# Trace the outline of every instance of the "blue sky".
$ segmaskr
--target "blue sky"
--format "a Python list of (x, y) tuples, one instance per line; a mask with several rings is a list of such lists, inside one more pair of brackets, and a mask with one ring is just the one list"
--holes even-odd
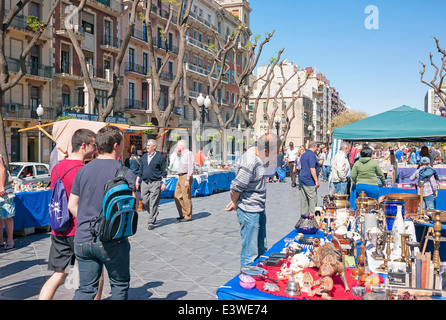
[[(439, 58), (433, 37), (439, 38), (441, 46), (446, 50), (446, 20), (444, 16), (446, 9), (446, 0), (407, 0), (403, 1), (383, 0), (251, 0), (251, 30), (254, 35), (258, 34), (264, 37), (266, 33), (275, 30), (274, 38), (264, 47), (259, 64), (264, 64), (281, 49), (285, 48), (282, 57), (302, 67), (310, 66), (319, 68), (326, 76), (348, 106), (355, 110), (362, 111), (372, 115), (405, 105), (424, 110), (424, 97), (428, 87), (420, 82), (421, 61), (428, 65), (425, 79), (431, 81), (433, 73), (428, 59), (431, 51), (438, 62)], [(367, 29), (363, 23), (371, 13), (364, 13), (368, 5), (374, 5), (378, 10), (379, 29)]]

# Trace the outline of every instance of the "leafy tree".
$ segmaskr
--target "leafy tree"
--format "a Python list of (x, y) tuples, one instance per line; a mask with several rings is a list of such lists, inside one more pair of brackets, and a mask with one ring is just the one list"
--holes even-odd
[(349, 109), (345, 109), (331, 120), (330, 125), (331, 128), (334, 129), (339, 128), (344, 126), (358, 121), (368, 117), (367, 116), (366, 113), (358, 111), (351, 110)]

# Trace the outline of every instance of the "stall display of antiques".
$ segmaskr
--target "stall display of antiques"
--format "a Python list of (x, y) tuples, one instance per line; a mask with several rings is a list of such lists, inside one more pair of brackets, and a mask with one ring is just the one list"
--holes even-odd
[[(257, 266), (241, 268), (240, 285), (244, 288), (254, 288), (274, 295), (297, 299), (350, 300), (407, 300), (430, 299), (436, 296), (444, 296), (446, 292), (446, 285), (443, 291), (444, 274), (446, 274), (446, 264), (441, 263), (439, 253), (440, 246), (446, 239), (441, 236), (442, 222), (446, 221), (446, 212), (438, 210), (422, 210), (423, 201), (422, 196), (410, 194), (391, 194), (376, 200), (362, 193), (355, 201), (356, 210), (352, 210), (347, 195), (331, 194), (323, 196), (322, 212), (317, 220), (314, 214), (303, 214), (295, 226), (296, 237), (284, 239), (284, 246), (281, 251), (272, 253), (266, 258), (259, 260)], [(422, 251), (422, 241), (417, 241), (412, 224), (418, 221), (434, 223), (425, 239), (433, 241), (434, 249), (433, 253)]]
[(44, 183), (42, 182), (40, 182), (36, 184), (32, 183), (25, 184), (19, 183), (13, 183), (11, 186), (12, 189), (14, 193), (19, 192), (32, 192), (48, 190), (51, 188), (49, 186), (45, 187)]

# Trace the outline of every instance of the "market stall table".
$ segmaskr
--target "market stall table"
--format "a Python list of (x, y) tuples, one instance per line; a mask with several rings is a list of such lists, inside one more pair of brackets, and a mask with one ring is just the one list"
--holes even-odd
[(43, 190), (45, 191), (25, 192), (21, 192), (15, 193), (14, 201), (15, 205), (15, 216), (13, 217), (14, 225), (14, 230), (18, 230), (26, 228), (39, 227), (49, 225), (48, 206), (52, 191), (50, 190)]
[[(399, 183), (415, 183), (418, 181), (414, 181), (410, 180), (411, 175), (418, 169), (416, 168), (406, 167), (402, 167), (398, 169), (398, 179)], [(437, 168), (433, 167), (437, 173), (439, 177), (446, 177), (446, 168)]]
[[(408, 189), (393, 187), (380, 187), (379, 190), (380, 194), (378, 195), (381, 196), (394, 193), (406, 193), (417, 194), (417, 193), (416, 189), (412, 188), (413, 189)], [(441, 210), (446, 210), (446, 189), (439, 189), (438, 191), (438, 195), (436, 199), (436, 209)], [(355, 209), (356, 192), (354, 192), (354, 188), (352, 188), (352, 192), (351, 192), (349, 200), (351, 209)]]
[[(256, 283), (256, 287), (251, 289), (245, 289), (240, 286), (239, 274), (217, 290), (217, 296), (219, 300), (299, 300), (279, 293), (271, 293), (260, 290)], [(263, 259), (267, 258), (273, 253), (279, 253), (286, 246), (285, 239), (289, 238), (294, 239), (298, 234), (297, 230), (295, 229), (276, 243), (263, 255), (256, 260), (252, 265), (255, 266)], [(354, 300), (363, 299), (360, 297), (356, 297), (351, 294), (351, 292), (344, 292), (342, 283), (338, 276), (334, 276), (333, 279), (335, 283), (340, 290), (338, 290), (337, 296), (333, 296), (334, 299)], [(323, 231), (319, 231), (315, 234), (306, 236), (310, 236), (322, 238), (324, 237)], [(354, 285), (353, 282), (356, 282), (351, 277), (347, 276), (347, 280), (350, 286)], [(303, 295), (305, 299), (322, 299), (318, 296), (310, 297)], [(312, 267), (307, 270), (315, 275), (316, 271)], [(354, 269), (350, 269), (345, 273), (350, 273)], [(285, 283), (281, 283), (282, 288)]]
[[(235, 177), (235, 171), (221, 171), (211, 171), (206, 173), (195, 175), (193, 176), (192, 191), (192, 196), (205, 196), (212, 195), (214, 192), (222, 190), (229, 190), (231, 182)], [(178, 179), (178, 175), (168, 175), (166, 182), (166, 190), (161, 192), (161, 198), (172, 198), (175, 193), (176, 184)]]
[[(392, 187), (379, 187), (380, 192), (380, 196), (397, 193), (404, 193), (417, 194), (416, 189), (407, 189)], [(424, 245), (424, 237), (427, 231), (427, 228), (433, 226), (433, 223), (422, 223), (414, 222), (417, 239), (418, 239), (422, 242), (422, 245)], [(438, 196), (436, 199), (436, 209), (441, 210), (446, 210), (446, 189), (438, 189)], [(353, 187), (349, 200), (351, 209), (356, 209), (355, 204), (356, 197), (356, 193)], [(440, 257), (441, 261), (446, 261), (446, 246), (444, 245), (440, 247)], [(432, 242), (428, 242), (426, 249), (428, 251), (433, 252), (434, 247)], [(443, 225), (442, 230), (441, 236), (446, 238), (446, 225)]]

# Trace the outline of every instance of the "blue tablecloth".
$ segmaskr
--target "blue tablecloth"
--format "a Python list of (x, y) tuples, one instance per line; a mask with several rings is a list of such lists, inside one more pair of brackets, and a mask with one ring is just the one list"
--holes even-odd
[[(229, 190), (231, 182), (235, 177), (235, 171), (222, 171), (220, 172), (210, 172), (193, 178), (192, 189), (192, 196), (205, 196), (212, 195), (214, 192), (224, 190)], [(174, 196), (176, 185), (178, 178), (176, 177), (171, 177), (166, 180), (166, 190), (161, 192), (161, 198), (171, 198)]]
[[(379, 187), (380, 195), (381, 196), (394, 193), (408, 193), (415, 194), (417, 193), (416, 189), (407, 189), (392, 187), (381, 187), (380, 189)], [(438, 191), (438, 195), (436, 199), (436, 209), (441, 210), (446, 210), (446, 189), (439, 189)], [(356, 192), (354, 192), (354, 186), (353, 188), (349, 199), (350, 203), (350, 208), (352, 209), (356, 209), (355, 204), (356, 197)]]
[(49, 225), (48, 206), (50, 200), (51, 194), (51, 190), (45, 190), (47, 191), (27, 192), (23, 192), (15, 193), (14, 203), (16, 212), (13, 218), (14, 222), (14, 230), (19, 230), (19, 229), (35, 227), (45, 226)]
[[(398, 171), (398, 179), (399, 183), (414, 183), (414, 181), (412, 181), (409, 179), (413, 173), (418, 169), (414, 168), (407, 168), (403, 167), (405, 168), (399, 168)], [(434, 168), (439, 176), (446, 176), (446, 168)]]

